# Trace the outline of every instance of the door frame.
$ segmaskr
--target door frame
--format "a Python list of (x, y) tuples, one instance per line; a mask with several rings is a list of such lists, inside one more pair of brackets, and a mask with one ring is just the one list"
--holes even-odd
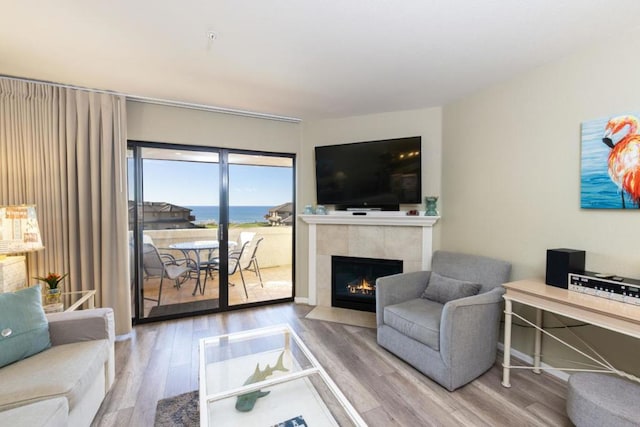
[[(127, 151), (132, 150), (134, 163), (134, 199), (135, 205), (133, 223), (134, 272), (130, 275), (134, 280), (132, 296), (135, 308), (133, 313), (132, 323), (137, 324), (208, 314), (269, 305), (285, 302), (291, 302), (295, 301), (296, 253), (295, 249), (296, 235), (296, 221), (292, 221), (291, 286), (291, 297), (233, 305), (229, 306), (228, 297), (228, 255), (229, 215), (229, 166), (228, 159), (230, 154), (239, 154), (290, 158), (292, 162), (292, 193), (293, 215), (296, 211), (296, 179), (297, 175), (296, 166), (296, 154), (218, 147), (146, 141), (129, 139), (127, 143)], [(220, 187), (218, 239), (221, 243), (219, 250), (220, 258), (219, 293), (219, 303), (217, 308), (208, 309), (169, 315), (149, 317), (141, 317), (142, 290), (141, 285), (143, 229), (143, 216), (141, 199), (143, 189), (141, 148), (154, 148), (172, 150), (180, 150), (214, 152), (219, 154), (219, 176)]]

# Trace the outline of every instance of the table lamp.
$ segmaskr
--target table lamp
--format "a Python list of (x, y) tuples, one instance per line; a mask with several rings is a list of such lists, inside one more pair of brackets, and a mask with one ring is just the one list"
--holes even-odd
[(35, 205), (20, 205), (18, 206), (0, 206), (0, 292), (14, 291), (27, 285), (25, 256), (6, 256), (10, 254), (20, 254), (44, 249), (41, 238), (36, 213)]

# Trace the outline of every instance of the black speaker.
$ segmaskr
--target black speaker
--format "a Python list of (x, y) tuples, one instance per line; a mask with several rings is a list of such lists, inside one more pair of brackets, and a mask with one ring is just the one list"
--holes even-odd
[(567, 289), (568, 287), (568, 274), (583, 272), (585, 269), (585, 251), (579, 250), (561, 248), (559, 249), (551, 249), (547, 250), (546, 274), (546, 284)]

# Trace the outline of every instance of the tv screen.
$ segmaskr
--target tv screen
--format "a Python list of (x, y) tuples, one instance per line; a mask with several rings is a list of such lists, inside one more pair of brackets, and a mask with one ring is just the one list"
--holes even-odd
[(336, 209), (365, 208), (397, 209), (400, 204), (421, 204), (421, 136), (404, 138), (315, 147), (317, 203), (323, 205), (336, 205)]

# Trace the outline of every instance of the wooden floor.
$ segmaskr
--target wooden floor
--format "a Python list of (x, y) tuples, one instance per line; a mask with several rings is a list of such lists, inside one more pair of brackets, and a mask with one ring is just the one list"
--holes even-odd
[(313, 307), (289, 303), (265, 307), (136, 326), (130, 338), (116, 342), (116, 380), (94, 421), (93, 426), (153, 426), (157, 400), (198, 389), (198, 340), (204, 337), (280, 323), (290, 323), (365, 420), (371, 426), (571, 426), (565, 414), (566, 383), (546, 374), (537, 375), (525, 370), (513, 370), (511, 377), (512, 388), (501, 387), (501, 369), (497, 364), (483, 376), (455, 392), (447, 391), (377, 345), (375, 330), (303, 318)]

